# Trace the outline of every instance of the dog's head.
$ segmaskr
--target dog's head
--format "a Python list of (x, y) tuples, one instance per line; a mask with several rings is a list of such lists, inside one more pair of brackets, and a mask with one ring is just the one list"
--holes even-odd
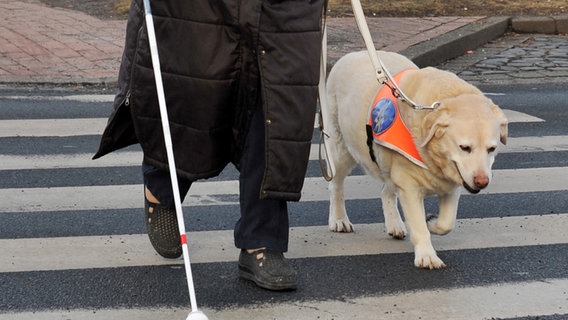
[(421, 145), (431, 157), (436, 166), (440, 168), (444, 175), (458, 184), (462, 184), (470, 193), (477, 193), (491, 182), (491, 169), (500, 145), (506, 143), (508, 132), (508, 121), (501, 109), (485, 96), (478, 94), (465, 94), (459, 96), (442, 100), (440, 107), (432, 111), (422, 120), (422, 134), (423, 140)]

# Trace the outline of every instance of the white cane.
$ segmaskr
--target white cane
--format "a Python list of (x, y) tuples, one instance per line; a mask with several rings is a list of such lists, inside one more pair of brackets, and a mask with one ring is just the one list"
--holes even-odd
[(181, 244), (190, 299), (191, 311), (186, 320), (208, 320), (207, 316), (202, 312), (198, 310), (196, 301), (195, 292), (191, 268), (188, 249), (180, 194), (179, 190), (171, 136), (165, 98), (156, 38), (150, 4), (150, 0), (144, 0), (145, 18), (148, 34), (150, 51), (155, 78), (159, 106), (165, 144), (166, 148), (169, 170), (173, 192)]

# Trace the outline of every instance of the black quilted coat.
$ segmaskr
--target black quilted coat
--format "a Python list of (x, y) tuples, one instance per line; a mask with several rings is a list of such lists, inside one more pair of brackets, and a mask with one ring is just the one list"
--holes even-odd
[[(219, 174), (228, 163), (233, 162), (238, 168), (238, 161), (251, 116), (257, 106), (264, 111), (266, 140), (266, 169), (260, 197), (299, 201), (307, 165), (311, 143), (319, 77), (319, 62), (321, 51), (321, 28), (324, 0), (284, 1), (240, 0), (151, 0), (177, 169), (178, 175), (191, 180), (211, 177)], [(142, 0), (133, 0), (127, 25), (126, 43), (119, 75), (119, 91), (115, 100), (113, 113), (104, 132), (96, 158), (131, 144), (140, 143), (146, 162), (161, 168), (168, 168), (144, 16)]]

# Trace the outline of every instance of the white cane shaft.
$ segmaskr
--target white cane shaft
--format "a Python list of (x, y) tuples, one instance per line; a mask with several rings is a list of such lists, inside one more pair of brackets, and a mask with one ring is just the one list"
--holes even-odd
[(149, 0), (144, 0), (145, 12), (145, 16), (147, 27), (151, 57), (155, 78), (162, 125), (170, 175), (173, 192), (179, 231), (182, 238), (182, 250), (185, 264), (185, 268), (192, 312), (197, 310), (194, 286), (187, 245), (185, 238), (185, 226), (180, 195), (179, 190), (170, 129), (167, 111), (159, 58), (154, 26), (150, 8)]

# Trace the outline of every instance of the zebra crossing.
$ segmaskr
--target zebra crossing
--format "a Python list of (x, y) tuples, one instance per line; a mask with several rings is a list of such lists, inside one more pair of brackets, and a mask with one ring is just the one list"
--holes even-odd
[[(385, 234), (378, 196), (379, 184), (357, 170), (346, 181), (347, 208), (357, 231), (352, 234), (330, 233), (327, 227), (327, 183), (321, 178), (317, 161), (316, 136), (301, 203), (290, 203), (291, 229), (288, 257), (299, 271), (299, 290), (274, 294), (237, 279), (236, 262), (238, 254), (233, 245), (232, 228), (239, 214), (237, 172), (229, 167), (219, 177), (196, 183), (184, 203), (185, 214), (198, 303), (210, 319), (483, 319), (536, 317), (558, 319), (568, 318), (568, 176), (568, 127), (562, 135), (535, 135), (513, 134), (504, 150), (497, 158), (492, 185), (478, 195), (463, 194), (456, 229), (446, 237), (433, 237), (433, 244), (449, 268), (433, 271), (413, 268), (412, 247), (408, 241), (393, 241)], [(29, 96), (14, 94), (0, 97), (0, 218), (0, 319), (185, 319), (189, 311), (182, 261), (161, 259), (152, 249), (145, 233), (142, 212), (142, 188), (139, 166), (142, 155), (138, 147), (130, 147), (95, 161), (91, 160), (109, 112), (110, 95), (71, 95), (57, 94)], [(526, 126), (546, 126), (550, 119), (504, 107), (510, 122), (519, 125), (509, 130), (521, 130)], [(437, 202), (428, 198), (426, 210), (435, 211)], [(568, 117), (566, 111), (554, 117)]]

